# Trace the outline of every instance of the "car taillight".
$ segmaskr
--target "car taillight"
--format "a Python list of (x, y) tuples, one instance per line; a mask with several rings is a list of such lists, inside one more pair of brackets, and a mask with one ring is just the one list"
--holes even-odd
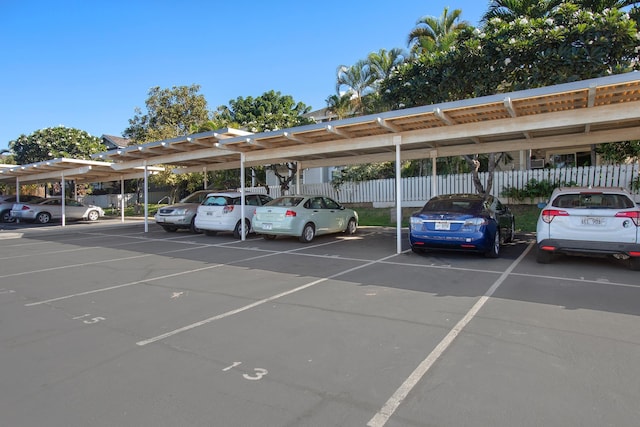
[(229, 213), (233, 211), (234, 209), (234, 205), (226, 205), (223, 209), (223, 214)]
[(636, 226), (640, 226), (640, 211), (628, 211), (626, 212), (620, 212), (616, 213), (615, 217), (619, 217), (630, 218)]
[(30, 210), (30, 207), (26, 205), (22, 205), (24, 206), (20, 209), (24, 211), (25, 210)]
[(543, 210), (541, 215), (544, 222), (549, 223), (557, 216), (569, 216), (569, 213), (563, 210), (550, 209), (547, 209)]
[(296, 212), (292, 210), (287, 210), (285, 214), (285, 217), (296, 217)]

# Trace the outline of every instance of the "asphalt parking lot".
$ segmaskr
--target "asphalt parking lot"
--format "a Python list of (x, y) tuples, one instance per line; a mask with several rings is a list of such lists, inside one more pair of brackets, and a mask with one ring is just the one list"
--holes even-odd
[(404, 253), (396, 254), (395, 229), (360, 228), (356, 235), (320, 236), (307, 245), (287, 237), (268, 242), (255, 236), (240, 242), (230, 234), (214, 236), (184, 232), (167, 233), (151, 222), (147, 234), (141, 222), (72, 223), (66, 227), (0, 223), (0, 425), (13, 427), (56, 426), (394, 426), (637, 426), (640, 419), (640, 276), (617, 262), (600, 259), (566, 257), (548, 265), (536, 264), (532, 237), (522, 236), (504, 249), (499, 259), (488, 259), (472, 254), (444, 253), (413, 254), (404, 235)]

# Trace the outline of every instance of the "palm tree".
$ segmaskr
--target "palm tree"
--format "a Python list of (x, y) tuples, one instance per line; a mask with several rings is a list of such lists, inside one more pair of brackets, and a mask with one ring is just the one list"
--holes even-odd
[(336, 93), (341, 94), (349, 94), (353, 102), (354, 112), (363, 112), (364, 108), (362, 100), (363, 96), (374, 91), (373, 87), (377, 77), (373, 71), (368, 61), (364, 60), (360, 60), (350, 67), (343, 65), (339, 66), (337, 70), (337, 74)]
[(454, 10), (449, 15), (449, 8), (445, 7), (441, 17), (427, 16), (423, 17), (418, 20), (415, 27), (410, 33), (408, 37), (408, 46), (410, 46), (411, 52), (417, 55), (433, 51), (444, 51), (449, 49), (455, 42), (457, 33), (469, 25), (467, 21), (459, 21), (462, 12), (459, 8)]
[(509, 22), (521, 17), (530, 18), (543, 18), (547, 16), (552, 12), (554, 8), (564, 2), (564, 0), (492, 0), (487, 11), (481, 20), (484, 22), (496, 17)]
[(336, 94), (330, 96), (325, 100), (327, 107), (328, 112), (332, 113), (336, 115), (338, 119), (343, 119), (353, 115), (353, 109), (351, 96), (350, 92), (342, 95)]
[(376, 81), (381, 81), (388, 77), (396, 66), (404, 62), (407, 58), (407, 54), (402, 48), (394, 48), (389, 51), (382, 49), (377, 52), (370, 53), (367, 59), (370, 67), (376, 77)]

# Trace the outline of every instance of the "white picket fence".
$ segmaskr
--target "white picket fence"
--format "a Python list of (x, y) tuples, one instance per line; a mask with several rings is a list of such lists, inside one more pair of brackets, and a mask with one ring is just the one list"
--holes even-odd
[[(494, 172), (494, 180), (491, 193), (507, 203), (513, 201), (500, 196), (504, 189), (509, 187), (521, 189), (532, 180), (566, 184), (573, 183), (580, 186), (604, 186), (623, 187), (631, 190), (631, 182), (639, 176), (639, 164), (607, 165), (586, 167), (499, 171)], [(394, 179), (385, 179), (354, 183), (346, 183), (336, 190), (330, 183), (314, 184), (302, 184), (300, 190), (304, 194), (327, 195), (342, 203), (372, 203), (374, 207), (394, 206), (396, 201), (396, 184)], [(476, 193), (471, 174), (440, 175), (436, 177), (436, 194), (432, 194), (432, 176), (402, 178), (402, 206), (422, 206), (426, 200), (437, 194), (464, 193)], [(280, 186), (269, 186), (269, 193), (273, 198), (281, 195)], [(245, 190), (266, 193), (265, 187), (253, 187)], [(479, 175), (482, 182), (486, 183), (488, 173), (484, 172)], [(293, 185), (289, 193), (293, 193), (295, 189)], [(526, 199), (520, 203), (530, 203)]]
[[(547, 181), (555, 183), (575, 183), (576, 185), (609, 186), (623, 187), (631, 190), (631, 182), (639, 176), (639, 164), (548, 169), (501, 171), (494, 172), (494, 181), (491, 193), (507, 203), (531, 203), (531, 200), (515, 201), (501, 196), (504, 189), (509, 187), (521, 189), (533, 179), (540, 181)], [(300, 193), (330, 196), (342, 203), (370, 203), (375, 207), (394, 207), (396, 202), (395, 179), (385, 179), (354, 183), (346, 183), (336, 190), (330, 183), (301, 185)], [(406, 207), (420, 207), (430, 198), (435, 195), (432, 190), (432, 176), (403, 178), (401, 181), (402, 189), (402, 205)], [(454, 174), (452, 175), (437, 175), (435, 194), (464, 193), (476, 193), (471, 174)], [(112, 194), (99, 196), (85, 196), (83, 201), (106, 208), (119, 206), (119, 195)], [(155, 203), (166, 196), (166, 192), (149, 193), (149, 202)], [(278, 198), (281, 194), (280, 186), (269, 186), (269, 195)], [(125, 194), (126, 206), (135, 205), (135, 194)], [(245, 191), (267, 193), (264, 187), (249, 187)], [(480, 173), (481, 182), (486, 183), (488, 173)], [(293, 185), (289, 191), (292, 195), (296, 191)], [(636, 201), (640, 201), (640, 196), (636, 193)]]

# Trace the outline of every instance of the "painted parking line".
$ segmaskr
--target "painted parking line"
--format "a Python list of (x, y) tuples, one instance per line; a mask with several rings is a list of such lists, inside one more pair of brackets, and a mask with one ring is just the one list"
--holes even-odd
[(535, 244), (531, 243), (525, 250), (500, 276), (487, 291), (472, 307), (465, 315), (450, 331), (428, 356), (424, 359), (405, 381), (387, 401), (380, 410), (367, 424), (368, 427), (383, 427), (414, 387), (424, 376), (470, 321), (476, 316), (479, 311), (516, 267), (529, 252)]
[(218, 320), (223, 319), (259, 306), (264, 304), (301, 291), (335, 278), (378, 263), (387, 259), (397, 256), (397, 254), (393, 254), (376, 260), (370, 261), (365, 264), (358, 266), (339, 272), (327, 277), (318, 279), (295, 288), (269, 297), (244, 306), (200, 321), (174, 330), (158, 336), (137, 342), (136, 344), (140, 346), (144, 346), (170, 337), (178, 334)]
[[(82, 296), (118, 289), (157, 280), (184, 275), (219, 267), (225, 265), (231, 265), (280, 254), (290, 254), (305, 249), (324, 246), (340, 242), (338, 241), (333, 241), (314, 245), (312, 245), (285, 251), (270, 251), (266, 254), (245, 258), (224, 264), (218, 264), (197, 269), (188, 270), (167, 275), (154, 277), (138, 281), (115, 285), (83, 292), (77, 293), (25, 304), (25, 307), (31, 307)], [(158, 254), (148, 254), (128, 257), (124, 258), (99, 261), (87, 263), (56, 267), (33, 271), (18, 273), (2, 276), (0, 278), (16, 276), (38, 272), (55, 270), (76, 267), (81, 267), (106, 262), (127, 260), (148, 257), (154, 255), (161, 255), (197, 249), (202, 249), (211, 246), (223, 246), (223, 243), (218, 245), (201, 245), (197, 247), (193, 247), (163, 252)]]

